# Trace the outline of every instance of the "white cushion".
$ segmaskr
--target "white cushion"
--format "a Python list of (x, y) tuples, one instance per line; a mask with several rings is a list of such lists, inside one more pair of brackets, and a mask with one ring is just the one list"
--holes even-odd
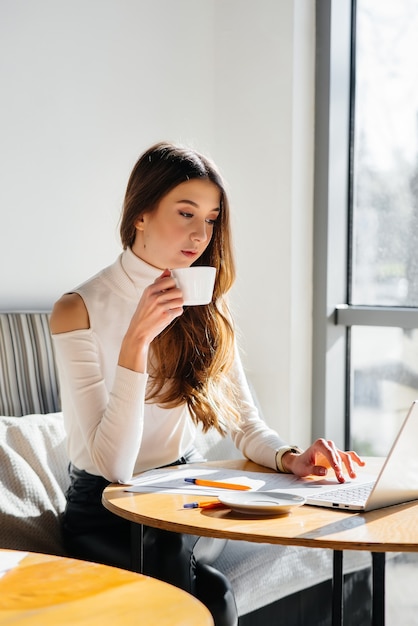
[(65, 437), (62, 414), (57, 412), (45, 415), (29, 415), (21, 417), (0, 417), (0, 547), (51, 553), (62, 554), (59, 520), (65, 506), (64, 492), (68, 484), (67, 467), (68, 463), (64, 441)]

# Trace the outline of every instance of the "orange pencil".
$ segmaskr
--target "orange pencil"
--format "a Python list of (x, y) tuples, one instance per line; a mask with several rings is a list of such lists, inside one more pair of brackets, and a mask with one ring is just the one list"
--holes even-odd
[(248, 486), (236, 484), (217, 481), (212, 481), (203, 479), (193, 478), (184, 478), (185, 482), (193, 483), (200, 486), (204, 486), (218, 488), (236, 490), (249, 490), (252, 488)]

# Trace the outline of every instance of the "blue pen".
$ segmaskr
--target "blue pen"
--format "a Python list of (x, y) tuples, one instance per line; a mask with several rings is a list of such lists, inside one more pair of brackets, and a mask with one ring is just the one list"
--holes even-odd
[(216, 501), (208, 501), (197, 503), (199, 502), (184, 503), (183, 508), (187, 509), (196, 508), (207, 509), (223, 507), (224, 505), (219, 501), (214, 500)]

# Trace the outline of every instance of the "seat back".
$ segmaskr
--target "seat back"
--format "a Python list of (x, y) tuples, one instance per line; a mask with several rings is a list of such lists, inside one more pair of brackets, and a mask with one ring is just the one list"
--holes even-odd
[(37, 313), (0, 313), (0, 415), (7, 416), (19, 416), (31, 414), (44, 414), (60, 411), (61, 407), (60, 400), (58, 378), (49, 326), (49, 314), (45, 312)]

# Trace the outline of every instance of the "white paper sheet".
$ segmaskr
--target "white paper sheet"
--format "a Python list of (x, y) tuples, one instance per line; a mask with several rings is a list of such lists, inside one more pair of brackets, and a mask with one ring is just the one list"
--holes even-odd
[(25, 552), (4, 551), (0, 550), (0, 578), (6, 574), (10, 570), (17, 566), (22, 559), (28, 554)]
[(203, 467), (193, 463), (193, 467), (186, 465), (172, 469), (164, 468), (145, 472), (132, 479), (131, 486), (126, 487), (126, 491), (135, 492), (145, 492), (182, 493), (198, 495), (209, 495), (218, 496), (224, 493), (226, 489), (196, 485), (186, 482), (184, 478), (200, 478), (208, 480), (247, 486), (254, 490), (279, 490), (288, 489), (299, 480), (294, 476), (274, 473), (246, 472), (221, 468), (213, 468)]
[[(147, 492), (178, 493), (195, 495), (218, 496), (225, 493), (225, 489), (200, 486), (185, 482), (184, 478), (202, 478), (208, 480), (226, 482), (249, 486), (251, 490), (264, 491), (284, 491), (289, 493), (306, 497), (312, 494), (312, 490), (319, 490), (340, 485), (331, 470), (325, 478), (315, 477), (299, 478), (292, 474), (254, 472), (228, 469), (219, 467), (211, 468), (199, 464), (187, 465), (173, 468), (165, 468), (147, 471), (133, 478), (130, 485), (125, 488), (126, 491), (135, 492)], [(369, 482), (373, 479), (373, 475), (363, 473), (354, 481), (359, 484)], [(347, 476), (346, 484), (352, 482)]]

